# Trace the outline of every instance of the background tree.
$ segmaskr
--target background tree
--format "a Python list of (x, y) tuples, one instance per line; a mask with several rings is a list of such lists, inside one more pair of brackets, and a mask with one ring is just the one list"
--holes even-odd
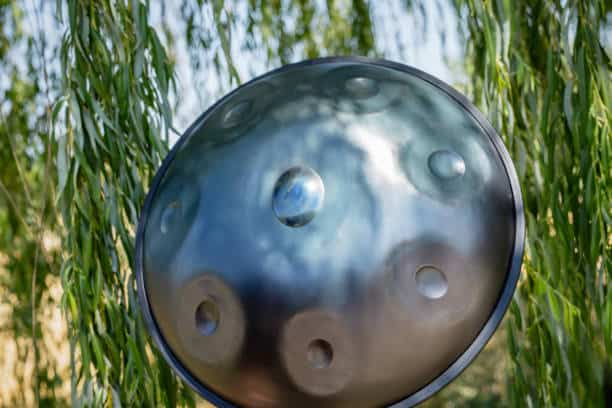
[(52, 95), (55, 78), (47, 74), (42, 55), (47, 51), (45, 39), (24, 31), (24, 26), (32, 23), (37, 15), (26, 13), (23, 5), (0, 0), (0, 371), (5, 379), (0, 381), (0, 403), (12, 406), (47, 405), (61, 405), (66, 401), (55, 392), (70, 382), (66, 377), (67, 361), (57, 354), (68, 351), (65, 346), (65, 328), (58, 305), (61, 296), (58, 273), (60, 261), (57, 216), (53, 198), (53, 186), (56, 175), (53, 158), (56, 148), (50, 137)]
[(605, 367), (612, 357), (612, 293), (610, 280), (612, 235), (612, 143), (610, 129), (611, 64), (600, 37), (608, 12), (605, 1), (570, 1), (562, 3), (546, 1), (480, 3), (471, 0), (466, 2), (469, 13), (468, 23), (473, 99), (487, 112), (494, 126), (501, 131), (516, 163), (524, 194), (527, 229), (525, 264), (521, 283), (513, 304), (509, 330), (509, 350), (512, 361), (508, 384), (510, 404), (514, 406), (604, 406)]
[[(523, 190), (527, 220), (527, 246), (523, 274), (505, 326), (475, 363), (455, 382), (425, 405), (434, 406), (604, 406), (604, 389), (612, 374), (605, 370), (612, 354), (612, 299), (610, 261), (612, 207), (610, 118), (612, 6), (604, 0), (499, 0), (493, 1), (461, 0), (325, 0), (181, 0), (173, 3), (135, 0), (58, 0), (56, 4), (45, 2), (0, 0), (0, 295), (6, 308), (0, 310), (0, 343), (15, 345), (19, 357), (12, 367), (17, 386), (11, 393), (0, 387), (0, 405), (147, 406), (193, 405), (199, 401), (172, 373), (149, 342), (138, 308), (131, 266), (136, 222), (148, 184), (178, 132), (175, 118), (187, 111), (181, 92), (185, 67), (175, 64), (180, 55), (187, 55), (189, 76), (196, 84), (199, 111), (244, 80), (286, 63), (324, 55), (370, 55), (418, 65), (405, 51), (435, 29), (444, 47), (450, 35), (459, 35), (466, 48), (455, 64), (458, 79), (454, 83), (482, 109), (502, 135), (516, 165)], [(48, 310), (58, 311), (60, 306), (69, 331), (53, 330), (47, 323)], [(57, 346), (48, 341), (52, 332), (64, 339), (57, 347), (70, 349), (70, 364), (53, 358)], [(444, 24), (449, 13), (458, 26)], [(247, 70), (238, 60), (250, 60)]]

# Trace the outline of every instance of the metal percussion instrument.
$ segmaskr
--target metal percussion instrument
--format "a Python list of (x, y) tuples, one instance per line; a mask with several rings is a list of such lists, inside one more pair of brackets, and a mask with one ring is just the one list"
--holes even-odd
[(513, 165), (497, 133), (469, 101), (455, 90), (424, 72), (393, 62), (357, 57), (316, 59), (286, 66), (247, 82), (221, 99), (195, 121), (173, 148), (156, 175), (144, 206), (137, 233), (136, 272), (141, 306), (151, 334), (164, 357), (182, 379), (206, 399), (220, 407), (341, 407), (414, 406), (445, 386), (472, 361), (496, 329), (511, 300), (520, 272), (525, 226), (520, 190)]

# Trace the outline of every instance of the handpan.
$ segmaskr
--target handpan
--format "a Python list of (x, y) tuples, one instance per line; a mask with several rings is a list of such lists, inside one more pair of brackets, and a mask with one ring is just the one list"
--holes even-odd
[(155, 177), (143, 208), (137, 234), (136, 271), (141, 308), (157, 348), (180, 377), (203, 397), (219, 407), (346, 407), (411, 406), (424, 400), (450, 382), (474, 359), (498, 326), (510, 302), (519, 276), (524, 241), (524, 214), (516, 173), (500, 137), (473, 105), (454, 89), (424, 72), (390, 61), (354, 57), (315, 59), (285, 66), (248, 82), (222, 98), (196, 120), (173, 147)]

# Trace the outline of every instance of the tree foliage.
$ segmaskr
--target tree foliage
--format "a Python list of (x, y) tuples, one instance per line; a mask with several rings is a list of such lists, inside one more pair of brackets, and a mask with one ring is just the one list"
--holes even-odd
[[(217, 83), (216, 93), (200, 100), (206, 103), (252, 76), (283, 64), (325, 55), (364, 55), (389, 58), (389, 48), (405, 49), (447, 9), (457, 14), (466, 47), (461, 66), (468, 76), (462, 87), (502, 134), (517, 169), (523, 192), (527, 222), (527, 246), (523, 272), (506, 326), (507, 338), (495, 344), (495, 356), (508, 356), (507, 383), (484, 396), (465, 395), (456, 384), (435, 398), (432, 405), (488, 405), (581, 407), (604, 406), (604, 385), (611, 382), (612, 347), (612, 299), (610, 261), (612, 241), (612, 172), (610, 126), (611, 63), (609, 59), (612, 6), (605, 0), (435, 0), (436, 15), (429, 12), (432, 3), (421, 0), (181, 0), (174, 3), (143, 0), (60, 0), (56, 2), (0, 0), (0, 296), (5, 309), (0, 308), (0, 348), (6, 337), (15, 344), (19, 360), (13, 369), (20, 391), (0, 399), (0, 405), (145, 406), (195, 405), (195, 397), (167, 366), (148, 339), (138, 308), (132, 271), (135, 227), (148, 184), (168, 149), (175, 111), (180, 101), (175, 60), (184, 46), (199, 93)], [(45, 310), (59, 307), (53, 293), (61, 278), (62, 309), (68, 329), (64, 342), (69, 344), (71, 373), (64, 373), (48, 337)], [(405, 23), (395, 9), (398, 4), (419, 23), (410, 39), (395, 31), (393, 48), (378, 33)], [(485, 389), (490, 362), (474, 364), (485, 368), (478, 376), (468, 373), (459, 381), (478, 381), (476, 388)], [(247, 72), (237, 60), (249, 60)], [(457, 27), (444, 28), (442, 38)], [(153, 22), (157, 10), (162, 21)]]
[[(49, 292), (49, 287), (56, 286), (60, 256), (57, 241), (57, 220), (53, 199), (53, 180), (56, 174), (52, 159), (55, 147), (50, 138), (50, 118), (52, 77), (37, 74), (46, 71), (43, 60), (39, 56), (45, 52), (45, 39), (24, 31), (24, 25), (29, 23), (21, 5), (0, 0), (0, 79), (6, 78), (7, 82), (0, 81), (0, 344), (0, 369), (5, 377), (11, 378), (18, 386), (11, 391), (0, 385), (0, 403), (14, 406), (59, 404), (63, 401), (55, 394), (55, 390), (61, 387), (65, 374), (54, 353), (56, 345), (47, 320), (54, 317), (57, 300)], [(24, 52), (23, 61), (16, 61), (12, 58), (18, 52)]]
[(148, 182), (166, 152), (166, 144), (171, 118), (168, 96), (173, 84), (173, 69), (155, 30), (149, 25), (147, 4), (136, 1), (129, 2), (68, 0), (66, 4), (65, 23), (67, 27), (61, 46), (62, 94), (55, 107), (56, 119), (63, 115), (57, 141), (58, 193), (65, 230), (64, 259), (61, 272), (65, 309), (69, 324), (71, 341), (77, 345), (80, 357), (78, 367), (73, 366), (73, 405), (115, 405), (144, 406), (190, 404), (192, 400), (161, 359), (152, 357), (138, 309), (133, 276), (130, 267), (133, 263), (134, 231)]
[(603, 406), (605, 369), (612, 355), (612, 293), (610, 278), (612, 235), (612, 145), (610, 129), (611, 115), (611, 64), (600, 38), (608, 10), (604, 1), (569, 1), (562, 3), (541, 0), (525, 2), (503, 1), (483, 3), (473, 0), (458, 3), (460, 9), (466, 6), (470, 41), (468, 56), (472, 66), (473, 96), (502, 134), (516, 164), (523, 191), (527, 226), (526, 254), (521, 282), (513, 304), (509, 330), (509, 352), (513, 362), (507, 385), (512, 406)]

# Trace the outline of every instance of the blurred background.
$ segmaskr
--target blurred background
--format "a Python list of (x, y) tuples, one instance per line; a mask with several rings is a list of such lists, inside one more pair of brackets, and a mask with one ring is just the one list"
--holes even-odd
[(0, 406), (207, 406), (173, 375), (149, 340), (138, 309), (132, 271), (135, 228), (148, 185), (165, 154), (191, 122), (212, 103), (239, 84), (284, 64), (318, 56), (361, 55), (391, 59), (429, 72), (466, 94), (486, 115), (504, 139), (521, 179), (527, 224), (526, 249), (520, 284), (503, 324), (482, 353), (460, 377), (426, 403), (424, 407), (612, 407), (612, 140), (610, 131), (612, 27), (612, 3), (606, 0), (179, 0), (175, 1), (103, 0), (0, 0)]

